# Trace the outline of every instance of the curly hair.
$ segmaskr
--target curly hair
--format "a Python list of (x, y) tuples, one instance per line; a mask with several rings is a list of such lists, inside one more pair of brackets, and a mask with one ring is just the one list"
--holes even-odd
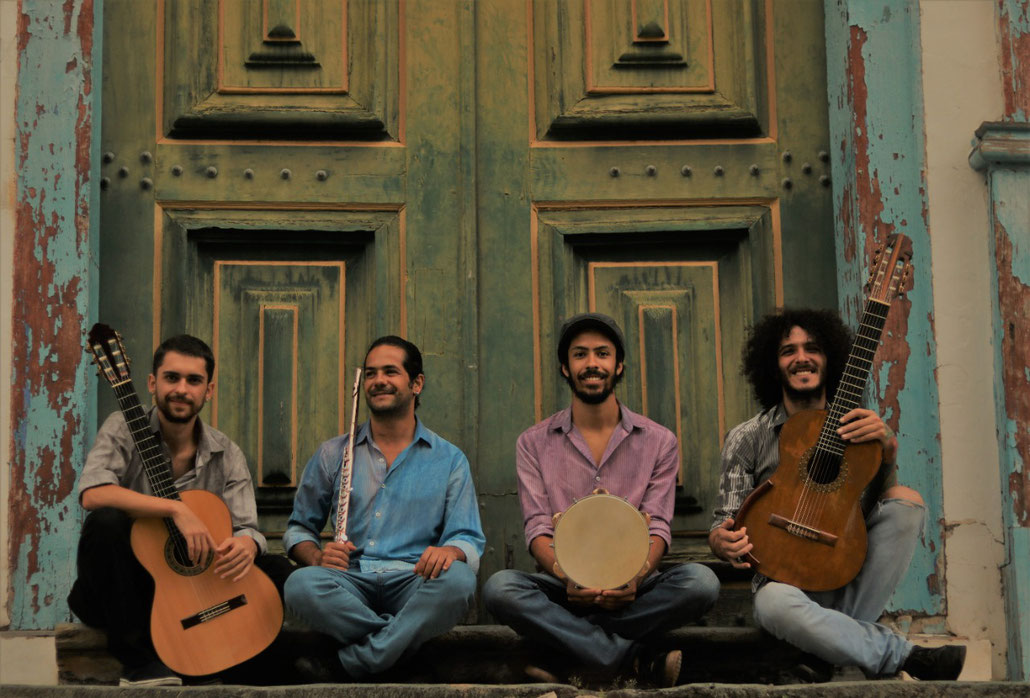
[(800, 327), (813, 337), (822, 349), (827, 358), (825, 383), (827, 403), (832, 401), (844, 370), (853, 341), (853, 335), (834, 311), (815, 309), (797, 309), (786, 308), (766, 316), (750, 329), (743, 351), (741, 372), (748, 380), (758, 401), (766, 409), (780, 402), (783, 396), (781, 377), (778, 362), (778, 352), (781, 341), (788, 336), (794, 326)]

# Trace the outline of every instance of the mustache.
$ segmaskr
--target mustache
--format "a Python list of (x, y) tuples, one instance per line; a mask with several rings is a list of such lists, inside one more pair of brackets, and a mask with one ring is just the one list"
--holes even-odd
[(584, 379), (590, 377), (594, 377), (605, 378), (609, 375), (608, 372), (597, 369), (586, 369), (578, 374), (578, 378)]

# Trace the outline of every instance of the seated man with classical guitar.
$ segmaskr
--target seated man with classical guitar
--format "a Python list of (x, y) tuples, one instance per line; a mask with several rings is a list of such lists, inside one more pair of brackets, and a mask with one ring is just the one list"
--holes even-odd
[[(535, 574), (507, 569), (493, 574), (482, 590), (487, 608), (497, 618), (554, 655), (571, 655), (591, 669), (610, 669), (659, 686), (674, 686), (681, 670), (681, 650), (666, 651), (647, 642), (658, 633), (697, 620), (716, 602), (720, 582), (709, 568), (695, 564), (676, 565), (660, 572), (656, 569), (669, 544), (679, 449), (672, 431), (632, 411), (618, 401), (613, 391), (624, 372), (624, 337), (614, 319), (598, 313), (584, 313), (568, 319), (561, 328), (557, 354), (560, 370), (572, 390), (572, 405), (521, 433), (516, 446), (516, 472), (527, 545), (541, 572)], [(610, 511), (591, 514), (576, 531), (586, 530), (586, 536), (571, 536), (572, 557), (565, 556), (563, 528), (580, 505), (598, 501), (608, 504)], [(641, 518), (639, 541), (627, 539), (628, 547), (617, 544), (629, 526), (613, 524), (620, 509), (629, 507), (631, 517)], [(538, 681), (560, 681), (559, 668), (543, 657), (526, 668), (526, 675)], [(635, 562), (618, 578), (604, 584), (605, 573), (631, 555)], [(582, 564), (575, 552), (593, 550), (593, 559)]]
[[(753, 582), (755, 623), (810, 655), (808, 678), (828, 680), (833, 666), (858, 666), (868, 677), (890, 675), (903, 671), (919, 679), (956, 679), (963, 666), (965, 647), (921, 648), (877, 621), (909, 564), (922, 531), (926, 509), (919, 493), (897, 484), (895, 458), (898, 444), (892, 431), (875, 412), (858, 406), (865, 378), (857, 378), (849, 354), (853, 336), (835, 313), (826, 310), (787, 310), (764, 317), (750, 332), (743, 356), (743, 370), (764, 410), (730, 431), (723, 447), (720, 498), (708, 540), (712, 551), (738, 568), (758, 568)], [(820, 564), (816, 558), (845, 543), (822, 531), (830, 526), (800, 523), (806, 510), (830, 506), (818, 496), (832, 494), (838, 479), (849, 475), (821, 475), (809, 468), (806, 483), (819, 482), (801, 505), (786, 505), (781, 520), (790, 519), (789, 525), (776, 527), (770, 515), (746, 519), (756, 496), (782, 494), (786, 485), (775, 477), (797, 475), (799, 467), (794, 461), (777, 470), (793, 445), (785, 445), (797, 431), (791, 425), (818, 414), (803, 411), (826, 409), (837, 397), (823, 428), (837, 434), (842, 450), (852, 454), (850, 468), (854, 476), (860, 450), (873, 454), (869, 485), (856, 487), (853, 515), (861, 541), (853, 579), (838, 588), (815, 579), (791, 584), (781, 581), (790, 574), (774, 574), (778, 582), (762, 574), (791, 540), (808, 541), (810, 557), (784, 562), (785, 568), (795, 565), (806, 573)], [(767, 530), (780, 537), (760, 551), (757, 541)], [(796, 446), (807, 455), (819, 450), (813, 442)], [(869, 358), (880, 337), (866, 344)], [(867, 533), (868, 548), (863, 564), (861, 558)], [(809, 455), (802, 468), (819, 457)], [(870, 361), (860, 358), (866, 371)]]
[[(134, 554), (138, 532), (129, 536), (135, 520), (166, 519), (184, 540), (183, 564), (236, 583), (247, 577), (256, 561), (281, 587), (291, 567), (284, 556), (264, 556), (266, 542), (259, 530), (252, 480), (242, 450), (226, 436), (197, 417), (214, 390), (214, 356), (206, 343), (187, 334), (166, 339), (155, 352), (148, 386), (157, 406), (144, 413), (129, 380), (123, 351), (114, 351), (112, 360), (126, 373), (117, 381), (107, 357), (100, 356), (113, 384), (119, 385), (122, 411), (113, 413), (100, 428), (79, 480), (80, 501), (87, 511), (78, 547), (77, 577), (68, 599), (69, 607), (85, 624), (106, 629), (109, 650), (124, 666), (121, 685), (140, 686), (181, 685), (181, 678), (158, 658), (152, 638), (152, 606), (155, 602), (155, 580)], [(201, 489), (219, 496), (231, 515), (232, 535), (222, 540), (214, 540), (206, 524), (179, 496), (181, 492)], [(125, 415), (134, 415), (145, 428), (133, 435)], [(273, 588), (270, 601), (281, 625), (282, 606)], [(143, 447), (147, 458), (141, 458), (140, 443), (150, 444), (152, 448)], [(210, 673), (180, 669), (184, 674)], [(213, 556), (213, 572), (205, 566)], [(183, 635), (186, 645), (196, 637)], [(172, 582), (183, 578), (171, 572)], [(278, 624), (269, 631), (274, 639)], [(161, 549), (154, 554), (163, 560)]]
[[(326, 680), (346, 681), (381, 674), (413, 654), (424, 642), (453, 628), (471, 607), (476, 587), (476, 574), (485, 543), (469, 461), (458, 448), (429, 430), (415, 414), (425, 382), (421, 353), (414, 344), (395, 335), (376, 339), (367, 351), (360, 376), (371, 420), (355, 429), (357, 382), (352, 419), (353, 444), (348, 432), (323, 443), (307, 463), (283, 541), (290, 556), (303, 566), (286, 581), (286, 604), (311, 627), (334, 639), (311, 658)], [(330, 519), (336, 522), (335, 540), (321, 544), (321, 532)]]

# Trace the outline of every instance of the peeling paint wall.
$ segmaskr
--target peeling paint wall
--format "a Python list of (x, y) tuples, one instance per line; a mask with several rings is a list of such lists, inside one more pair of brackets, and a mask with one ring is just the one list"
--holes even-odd
[(8, 489), (4, 493), (8, 514), (7, 586), (2, 591), (12, 630), (44, 629), (69, 618), (65, 598), (74, 575), (74, 552), (81, 515), (75, 494), (76, 479), (95, 420), (91, 388), (93, 380), (82, 350), (84, 329), (92, 316), (96, 257), (90, 229), (91, 217), (94, 78), (94, 0), (20, 0), (16, 15), (17, 49), (14, 150), (15, 168), (13, 266), (11, 293), (11, 329), (12, 337)]
[[(876, 246), (891, 233), (905, 233), (913, 243), (914, 289), (894, 304), (888, 317), (884, 340), (873, 370), (873, 404), (899, 436), (899, 481), (921, 492), (930, 513), (927, 529), (906, 576), (892, 598), (892, 610), (931, 617), (945, 613), (943, 550), (941, 546), (943, 518), (935, 324), (932, 271), (933, 265), (928, 224), (918, 3), (914, 0), (825, 0), (831, 147), (835, 201), (839, 298), (843, 315), (854, 326), (864, 304), (862, 290)], [(943, 631), (943, 622), (923, 621), (920, 629), (927, 632)]]
[[(1005, 677), (1006, 632), (1000, 570), (1004, 557), (994, 412), (993, 363), (990, 275), (994, 264), (989, 255), (988, 198), (984, 177), (967, 166), (971, 127), (1000, 114), (1003, 108), (994, 4), (961, 0), (922, 0), (920, 5), (929, 218), (934, 265), (933, 271), (940, 403), (947, 611), (947, 629), (961, 638), (991, 642), (991, 674), (998, 679)], [(955, 84), (964, 85), (958, 100)]]
[(997, 0), (998, 14), (998, 31), (1001, 47), (1002, 86), (1004, 98), (1004, 120), (1024, 122), (1030, 121), (1030, 2), (1026, 0)]
[(990, 314), (992, 325), (995, 400), (1001, 505), (1005, 550), (1002, 566), (1002, 581), (1006, 612), (1008, 679), (1030, 680), (1030, 475), (1027, 468), (1030, 463), (1030, 325), (1026, 322), (1030, 311), (1030, 0), (997, 0), (996, 13), (1000, 52), (1000, 79), (1004, 106), (1000, 118), (982, 123), (975, 133), (977, 139), (968, 160), (975, 170), (987, 172), (987, 189), (990, 199), (987, 221), (992, 287)]
[[(12, 335), (11, 330), (11, 311), (13, 267), (13, 247), (15, 220), (14, 116), (17, 52), (16, 21), (18, 6), (14, 0), (0, 0), (0, 196), (0, 436), (0, 529), (0, 590), (8, 589), (7, 553), (8, 549), (8, 507), (5, 493), (9, 491), (10, 441), (7, 437), (11, 425), (9, 408), (12, 393), (10, 388)], [(0, 628), (6, 628), (10, 623), (7, 603), (0, 603)]]

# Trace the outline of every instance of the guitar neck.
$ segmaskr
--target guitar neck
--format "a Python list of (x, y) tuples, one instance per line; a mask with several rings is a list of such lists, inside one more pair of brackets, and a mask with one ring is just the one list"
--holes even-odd
[(121, 410), (125, 418), (136, 448), (140, 455), (147, 478), (154, 496), (170, 499), (181, 499), (172, 479), (170, 463), (164, 452), (158, 439), (150, 427), (150, 420), (142, 406), (132, 383), (131, 378), (113, 386)]
[(828, 416), (822, 428), (818, 445), (839, 454), (843, 453), (844, 443), (836, 432), (841, 417), (853, 409), (860, 407), (876, 351), (879, 345), (890, 305), (870, 298), (866, 303), (857, 334), (836, 392), (828, 411)]

